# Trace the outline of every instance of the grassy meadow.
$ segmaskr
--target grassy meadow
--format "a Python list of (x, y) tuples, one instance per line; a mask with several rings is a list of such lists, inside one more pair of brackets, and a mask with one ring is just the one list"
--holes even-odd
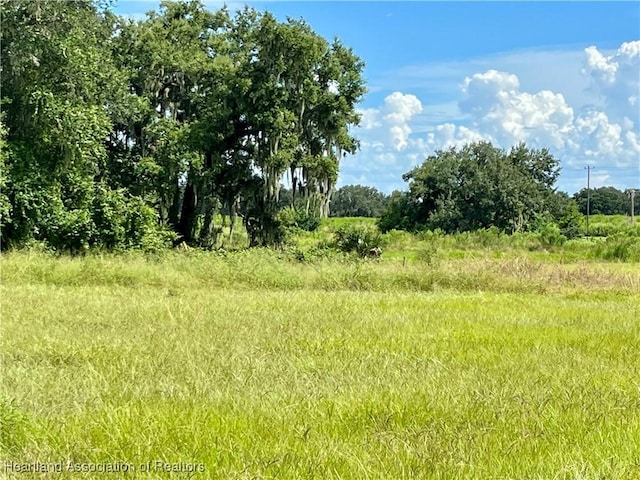
[[(492, 232), (463, 236), (386, 234), (383, 258), (360, 260), (347, 255), (322, 253), (321, 243), (344, 219), (330, 220), (316, 233), (300, 235), (296, 246), (279, 251), (258, 249), (233, 252), (174, 251), (157, 254), (96, 254), (74, 258), (38, 252), (14, 252), (2, 255), (0, 451), (4, 479), (200, 478), (205, 479), (639, 479), (640, 475), (640, 265), (634, 258), (638, 242), (624, 246), (625, 256), (606, 255), (617, 247), (605, 238), (567, 242), (557, 247), (541, 238), (500, 236)], [(49, 472), (17, 472), (6, 464), (48, 464)], [(121, 469), (115, 472), (75, 471), (84, 469)]]

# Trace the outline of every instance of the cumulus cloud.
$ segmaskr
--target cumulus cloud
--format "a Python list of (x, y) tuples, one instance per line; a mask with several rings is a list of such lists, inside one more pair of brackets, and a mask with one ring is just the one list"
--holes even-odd
[(460, 147), (468, 143), (484, 141), (495, 142), (494, 138), (487, 134), (482, 134), (464, 126), (457, 126), (451, 123), (436, 126), (434, 131), (427, 134), (426, 141), (420, 138), (413, 140), (412, 144), (418, 149), (426, 152), (438, 150), (445, 150), (454, 147)]
[(438, 126), (427, 135), (425, 145), (448, 147), (483, 138), (506, 148), (522, 141), (537, 148), (547, 147), (568, 166), (581, 166), (587, 163), (600, 164), (604, 168), (637, 168), (640, 161), (640, 136), (638, 119), (640, 103), (640, 41), (623, 43), (614, 54), (607, 56), (594, 47), (585, 48), (585, 75), (590, 75), (592, 83), (605, 100), (603, 107), (583, 107), (578, 114), (567, 102), (563, 94), (547, 90), (535, 92), (521, 91), (519, 78), (512, 73), (490, 70), (467, 77), (461, 85), (460, 111), (467, 115), (467, 125), (445, 123)]
[(359, 110), (361, 118), (360, 123), (360, 127), (365, 130), (371, 130), (382, 126), (382, 124), (378, 117), (379, 117), (379, 110), (371, 108), (372, 109), (363, 109)]
[(621, 119), (627, 118), (637, 124), (640, 113), (640, 41), (624, 42), (612, 55), (606, 55), (599, 51), (596, 46), (591, 46), (585, 49), (585, 62), (582, 70), (583, 74), (589, 77), (591, 82), (591, 89), (602, 98), (610, 114)]
[(347, 169), (362, 169), (371, 184), (397, 185), (397, 179), (434, 151), (484, 140), (506, 149), (522, 141), (535, 148), (549, 148), (564, 168), (560, 188), (575, 189), (582, 185), (585, 164), (596, 165), (598, 173), (593, 178), (593, 185), (606, 181), (624, 188), (637, 184), (640, 169), (640, 41), (623, 43), (614, 53), (603, 53), (595, 47), (585, 48), (583, 75), (589, 78), (592, 91), (600, 95), (601, 103), (569, 103), (564, 92), (548, 89), (531, 90), (522, 87), (526, 82), (513, 72), (490, 69), (466, 76), (460, 83), (456, 114), (439, 122), (421, 123), (432, 107), (413, 94), (396, 91), (385, 98), (381, 105), (361, 111), (362, 123), (356, 134), (362, 141), (362, 151), (357, 158), (367, 158), (347, 165)]
[(555, 147), (561, 148), (574, 116), (573, 110), (566, 102), (563, 95), (546, 90), (534, 94), (519, 91), (520, 82), (515, 74), (490, 70), (466, 78), (462, 87), (463, 98), (459, 105), (461, 111), (470, 115), (475, 128), (488, 134), (505, 144), (515, 143), (534, 139)]
[(400, 92), (394, 92), (385, 98), (384, 103), (379, 109), (368, 109), (360, 111), (362, 117), (361, 124), (361, 128), (368, 130), (382, 127), (382, 134), (394, 147), (398, 151), (405, 149), (408, 144), (408, 138), (412, 131), (409, 125), (409, 123), (414, 116), (422, 112), (422, 104), (416, 96), (411, 94), (404, 94)]
[(460, 103), (460, 109), (464, 112), (480, 114), (485, 113), (487, 109), (493, 105), (502, 97), (517, 91), (519, 88), (519, 81), (516, 75), (494, 70), (489, 70), (484, 73), (476, 73), (471, 78), (467, 77), (462, 86), (462, 91), (465, 97)]

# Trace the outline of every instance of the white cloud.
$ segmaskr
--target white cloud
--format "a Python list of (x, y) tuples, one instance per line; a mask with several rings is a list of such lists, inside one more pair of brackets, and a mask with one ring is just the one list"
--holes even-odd
[(612, 55), (606, 55), (600, 52), (597, 47), (591, 46), (585, 49), (585, 60), (582, 72), (591, 80), (591, 90), (603, 100), (609, 114), (617, 120), (621, 120), (625, 117), (637, 124), (640, 113), (640, 41), (624, 42)]
[(379, 110), (371, 108), (369, 109), (363, 109), (359, 110), (361, 118), (360, 123), (360, 128), (366, 130), (370, 130), (382, 126), (382, 124), (378, 117), (379, 115)]
[(463, 112), (474, 113), (480, 113), (495, 104), (500, 98), (513, 93), (517, 91), (519, 87), (519, 81), (516, 75), (511, 74), (494, 70), (488, 70), (487, 72), (474, 74), (471, 78), (467, 77), (462, 86), (462, 91), (467, 98), (460, 102), (460, 107)]
[[(591, 87), (591, 94), (597, 94), (601, 101), (594, 97), (570, 95), (571, 90), (547, 88), (533, 89), (525, 87), (533, 82), (512, 72), (493, 68), (462, 76), (457, 81), (457, 101), (433, 105), (415, 95), (397, 91), (386, 97), (381, 105), (363, 111), (362, 127), (355, 133), (363, 140), (359, 161), (345, 168), (363, 168), (369, 184), (397, 186), (397, 179), (435, 150), (443, 149), (485, 139), (504, 149), (523, 141), (533, 148), (548, 148), (560, 160), (564, 172), (559, 187), (573, 192), (583, 186), (585, 174), (583, 168), (587, 164), (596, 166), (597, 174), (592, 177), (592, 185), (612, 184), (622, 188), (636, 186), (640, 175), (640, 125), (638, 108), (640, 103), (640, 41), (623, 43), (615, 52), (603, 53), (593, 46), (582, 50), (583, 68), (574, 60), (572, 67)], [(437, 122), (429, 124), (424, 118), (432, 113), (439, 113)]]
[(413, 140), (413, 144), (416, 148), (426, 152), (432, 152), (436, 150), (445, 150), (454, 147), (460, 147), (468, 143), (483, 141), (496, 141), (489, 135), (483, 135), (476, 131), (470, 129), (464, 126), (457, 126), (451, 123), (438, 125), (433, 132), (428, 133), (425, 142), (420, 138)]
[(610, 120), (606, 113), (599, 111), (592, 111), (578, 117), (574, 123), (566, 151), (567, 162), (572, 165), (588, 162), (598, 164), (604, 167), (627, 168), (638, 167), (640, 159), (640, 146), (638, 142), (638, 133)]
[(523, 141), (528, 142), (532, 140), (559, 148), (563, 147), (565, 137), (570, 130), (573, 117), (573, 110), (566, 102), (562, 94), (556, 94), (546, 89), (534, 94), (519, 91), (520, 82), (517, 76), (509, 73), (490, 70), (466, 78), (462, 88), (464, 96), (460, 103), (460, 110), (469, 114), (474, 128), (486, 133), (497, 139), (499, 143), (508, 145)]
[[(599, 101), (593, 92), (587, 91), (591, 80), (581, 73), (584, 61), (583, 46), (578, 45), (574, 47), (525, 49), (497, 53), (492, 55), (453, 61), (443, 61), (409, 65), (380, 75), (370, 80), (369, 90), (373, 92), (394, 89), (406, 92), (420, 92), (419, 96), (426, 104), (425, 109), (437, 109), (441, 105), (448, 105), (452, 102), (457, 104), (459, 98), (461, 81), (477, 73), (492, 70), (508, 72), (518, 77), (521, 90), (530, 91), (550, 90), (563, 93), (568, 103), (575, 106)], [(425, 122), (433, 123), (434, 118), (429, 119), (425, 118)]]
[(385, 98), (384, 103), (380, 108), (360, 110), (361, 117), (361, 129), (367, 130), (382, 129), (376, 133), (391, 142), (397, 151), (404, 150), (408, 144), (408, 138), (412, 131), (409, 125), (409, 123), (414, 116), (422, 111), (422, 105), (419, 99), (414, 95), (395, 92)]
[(407, 94), (403, 94), (400, 92), (395, 92), (385, 98), (384, 105), (385, 120), (386, 120), (390, 123), (399, 124), (411, 120), (412, 116), (422, 111), (422, 104), (415, 95)]
[(470, 126), (447, 124), (439, 125), (427, 138), (427, 144), (447, 147), (480, 138), (490, 139), (504, 149), (523, 141), (535, 148), (549, 147), (555, 155), (569, 165), (579, 166), (588, 163), (598, 163), (605, 167), (632, 167), (640, 158), (640, 152), (637, 133), (633, 130), (634, 122), (628, 120), (621, 123), (615, 122), (603, 111), (592, 108), (576, 116), (572, 107), (568, 105), (563, 95), (546, 90), (533, 93), (520, 91), (518, 78), (512, 74), (492, 70), (467, 78), (462, 87), (463, 96), (459, 108), (470, 116)]

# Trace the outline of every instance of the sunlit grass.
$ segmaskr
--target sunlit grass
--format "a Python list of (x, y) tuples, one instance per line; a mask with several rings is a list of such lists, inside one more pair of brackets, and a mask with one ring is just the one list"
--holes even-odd
[[(594, 261), (555, 264), (529, 256), (494, 258), (482, 255), (460, 259), (356, 261), (342, 256), (301, 263), (283, 253), (259, 250), (224, 254), (189, 252), (154, 257), (135, 255), (74, 258), (12, 253), (2, 258), (2, 461), (73, 462), (77, 464), (180, 462), (204, 465), (205, 473), (169, 475), (173, 478), (469, 478), (558, 479), (595, 478), (631, 479), (640, 477), (640, 274), (637, 265)], [(134, 478), (133, 474), (63, 473), (54, 478)], [(168, 478), (168, 473), (138, 471), (135, 478)], [(12, 479), (50, 478), (34, 474), (14, 473)]]

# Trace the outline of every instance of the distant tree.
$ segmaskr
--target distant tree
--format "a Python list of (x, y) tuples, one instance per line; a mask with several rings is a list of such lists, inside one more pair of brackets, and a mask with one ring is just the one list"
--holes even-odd
[[(634, 201), (634, 213), (636, 216), (640, 216), (640, 190), (638, 189), (634, 189), (635, 190)], [(629, 212), (628, 212), (630, 215), (631, 205), (631, 191), (632, 189), (626, 189), (624, 193), (627, 195), (629, 208), (628, 207)]]
[(556, 217), (561, 214), (563, 201), (553, 187), (560, 171), (558, 161), (545, 149), (539, 150), (529, 149), (523, 144), (516, 145), (508, 152), (498, 149), (485, 141), (466, 145), (460, 149), (452, 148), (446, 151), (438, 151), (427, 159), (425, 163), (404, 175), (403, 179), (409, 183), (409, 191), (404, 195), (397, 195), (381, 219), (381, 229), (400, 228), (406, 229), (437, 228), (449, 232), (474, 230), (494, 226), (509, 232), (525, 230), (532, 224), (533, 220), (543, 215)]
[(379, 217), (387, 206), (389, 202), (389, 197), (373, 187), (358, 185), (348, 185), (336, 190), (331, 199), (331, 216), (336, 217)]
[(288, 207), (294, 206), (294, 200), (293, 193), (292, 189), (289, 189), (285, 187), (281, 186), (279, 194), (278, 205), (278, 210)]
[[(614, 215), (618, 214), (625, 215), (630, 214), (630, 201), (629, 197), (626, 193), (611, 186), (592, 189), (590, 192), (590, 204), (589, 213), (594, 214)], [(577, 204), (580, 212), (583, 214), (587, 214), (587, 204), (588, 192), (586, 188), (576, 193), (573, 197)]]
[(384, 233), (392, 229), (405, 230), (413, 230), (417, 225), (415, 219), (415, 215), (418, 209), (408, 192), (403, 192), (395, 190), (391, 195), (387, 206), (378, 220), (378, 227)]

